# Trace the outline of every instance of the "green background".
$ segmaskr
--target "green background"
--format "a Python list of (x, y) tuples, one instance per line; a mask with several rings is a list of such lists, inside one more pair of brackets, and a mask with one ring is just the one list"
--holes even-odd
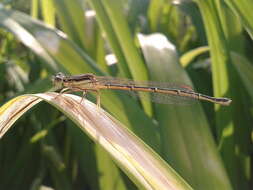
[[(227, 107), (204, 102), (188, 105), (181, 105), (181, 99), (170, 105), (157, 104), (143, 99), (136, 100), (121, 93), (101, 91), (101, 106), (131, 130), (162, 157), (193, 189), (205, 190), (224, 189), (248, 190), (253, 188), (252, 175), (252, 136), (253, 64), (252, 52), (253, 48), (253, 0), (176, 0), (56, 0), (1, 0), (0, 15), (0, 105), (21, 94), (45, 92), (52, 89), (51, 76), (60, 71), (71, 75), (83, 73), (128, 78), (139, 81), (158, 81), (192, 86), (197, 92), (217, 97), (229, 97), (234, 101)], [(59, 189), (115, 190), (128, 189), (137, 189), (138, 182), (130, 180), (111, 159), (107, 152), (97, 145), (60, 112), (46, 103), (41, 103), (19, 119), (0, 141), (0, 189), (38, 189), (44, 185)], [(117, 59), (116, 64), (112, 64), (104, 58), (112, 53)], [(96, 102), (95, 96), (91, 93), (88, 98)]]

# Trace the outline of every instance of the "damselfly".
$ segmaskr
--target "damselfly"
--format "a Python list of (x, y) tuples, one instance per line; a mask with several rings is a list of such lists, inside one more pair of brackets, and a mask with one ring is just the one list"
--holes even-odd
[(98, 93), (97, 100), (98, 106), (100, 103), (100, 99), (99, 92), (104, 89), (119, 90), (137, 92), (141, 92), (145, 93), (150, 94), (151, 100), (158, 103), (170, 104), (174, 104), (183, 103), (189, 100), (202, 100), (226, 106), (230, 104), (232, 100), (228, 98), (218, 98), (205, 95), (194, 91), (190, 88), (186, 86), (172, 85), (167, 84), (169, 83), (157, 82), (143, 82), (135, 81), (127, 79), (122, 79), (110, 77), (102, 76), (97, 76), (93, 74), (84, 74), (72, 76), (67, 76), (62, 73), (59, 73), (52, 77), (55, 87), (62, 89), (60, 93), (65, 93), (69, 91), (80, 91), (84, 93), (91, 91)]

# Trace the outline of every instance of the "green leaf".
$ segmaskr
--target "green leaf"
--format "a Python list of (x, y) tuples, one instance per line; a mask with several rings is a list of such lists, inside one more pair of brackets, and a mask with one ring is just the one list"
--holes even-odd
[(253, 77), (252, 72), (253, 74), (253, 67), (251, 63), (244, 57), (240, 55), (235, 52), (232, 53), (233, 62), (232, 62), (242, 80), (245, 87), (250, 96), (251, 100), (252, 103), (253, 101), (253, 91), (252, 87)]
[(33, 18), (38, 18), (38, 14), (39, 10), (38, 12), (39, 8), (39, 0), (32, 0), (31, 5), (32, 3), (31, 9), (31, 13), (30, 13)]
[(49, 69), (53, 71), (57, 71), (58, 70), (57, 66), (55, 62), (49, 54), (40, 43), (32, 33), (31, 31), (27, 30), (28, 29), (23, 26), (26, 24), (30, 25), (30, 27), (32, 27), (31, 22), (32, 18), (28, 16), (16, 11), (6, 10), (4, 8), (0, 8), (0, 26), (5, 28), (11, 32), (28, 47), (38, 55), (45, 60)]
[(120, 44), (127, 61), (129, 69), (134, 80), (148, 80), (147, 70), (146, 69), (143, 61), (134, 43), (133, 37), (130, 32), (129, 28), (122, 12), (123, 11), (121, 6), (120, 5), (119, 1), (108, 0), (105, 0), (101, 1), (110, 20), (112, 24), (112, 26), (116, 34), (118, 40)]
[(13, 33), (26, 45), (30, 48), (41, 57), (45, 59), (48, 64), (52, 67), (54, 72), (59, 72), (59, 65), (56, 65), (55, 61), (60, 64), (67, 70), (72, 73), (89, 72), (93, 72), (102, 73), (98, 68), (94, 61), (83, 51), (75, 44), (69, 40), (65, 34), (55, 29), (49, 28), (44, 24), (33, 19), (27, 15), (17, 11), (8, 10), (2, 9), (0, 13), (2, 17), (0, 24), (2, 25)]
[[(122, 8), (119, 1), (110, 0), (106, 0), (100, 1), (101, 0), (97, 0), (95, 1), (89, 2), (94, 5), (95, 4), (100, 4), (99, 7), (103, 7), (105, 11), (106, 16), (108, 17), (108, 21), (109, 21), (116, 36), (118, 42), (122, 51), (127, 62), (127, 65), (132, 76), (134, 80), (141, 81), (147, 81), (148, 79), (148, 75), (144, 62), (141, 57), (134, 43), (133, 37), (130, 32), (130, 30), (126, 21), (126, 19), (122, 13)], [(142, 100), (142, 104), (144, 108), (145, 111), (150, 115), (152, 114), (152, 110), (150, 102)], [(96, 9), (96, 13), (99, 14), (97, 10)], [(120, 62), (119, 62), (119, 64), (125, 64)]]
[[(78, 159), (78, 164), (80, 164), (80, 169), (82, 173), (89, 182), (89, 185), (91, 189), (99, 189), (99, 174), (97, 161), (100, 160), (97, 156), (96, 158), (96, 154), (95, 150), (96, 146), (92, 141), (91, 139), (87, 138), (87, 135), (81, 132), (82, 131), (78, 128), (76, 126), (73, 122), (68, 121), (67, 124), (67, 130), (69, 135), (71, 139), (72, 146), (74, 151), (74, 157), (75, 155)], [(119, 177), (118, 180), (122, 180)], [(110, 170), (106, 172), (109, 173)]]
[(42, 13), (43, 18), (45, 22), (46, 23), (52, 26), (55, 26), (55, 8), (52, 0), (42, 0), (44, 1), (40, 1), (41, 5)]
[(70, 39), (76, 43), (79, 47), (87, 49), (89, 47), (86, 47), (84, 31), (85, 30), (85, 26), (84, 11), (82, 10), (82, 6), (79, 4), (81, 3), (76, 0), (70, 0), (72, 1), (66, 0), (53, 0), (56, 10), (57, 15), (59, 19), (59, 21), (64, 32), (68, 35), (69, 39)]
[(251, 0), (239, 0), (241, 1), (233, 0), (225, 0), (225, 1), (228, 5), (234, 12), (237, 16), (238, 15), (243, 24), (253, 40), (253, 19), (252, 21), (253, 15), (253, 11), (252, 13), (253, 7), (253, 1)]
[(180, 57), (180, 62), (183, 67), (187, 67), (187, 65), (188, 65), (198, 56), (204, 53), (209, 52), (209, 47), (208, 47), (204, 46), (206, 47), (201, 47), (194, 49), (191, 50), (187, 52)]
[(149, 7), (148, 14), (150, 25), (151, 30), (155, 31), (158, 28), (160, 20), (162, 19), (160, 19), (162, 12), (163, 11), (161, 11), (164, 5), (165, 1), (166, 0), (157, 0), (155, 1), (151, 1)]
[(238, 160), (237, 181), (238, 188), (249, 189), (248, 179), (249, 179), (248, 175), (251, 170), (247, 162), (250, 158), (252, 150), (252, 139), (251, 135), (252, 127), (252, 113), (251, 113), (253, 98), (252, 84), (253, 78), (252, 76), (253, 70), (252, 64), (247, 60), (247, 58), (237, 52), (231, 52), (232, 61), (234, 72), (237, 73), (233, 75), (232, 81), (235, 88), (237, 101), (235, 103), (234, 113), (235, 117), (234, 116), (234, 121), (236, 125), (235, 131), (236, 137), (236, 150), (241, 153), (236, 155), (237, 160)]
[[(175, 102), (176, 105), (156, 105), (155, 108), (156, 118), (161, 129), (161, 151), (164, 159), (169, 162), (182, 177), (196, 189), (231, 189), (230, 184), (215, 145), (215, 143), (210, 132), (206, 117), (201, 105), (198, 103), (191, 105), (180, 106), (181, 103), (179, 99), (179, 102)], [(139, 35), (141, 45), (148, 67), (151, 72), (151, 76), (152, 80), (157, 81), (168, 82), (174, 84), (188, 85), (193, 86), (187, 75), (179, 63), (177, 52), (175, 46), (168, 41), (164, 35), (158, 34), (146, 35), (148, 36)], [(212, 166), (207, 166), (211, 163), (215, 165), (215, 171)], [(204, 149), (205, 154), (202, 153)]]
[[(234, 97), (229, 81), (229, 76), (233, 74), (230, 68), (229, 70), (229, 65), (231, 62), (231, 57), (230, 57), (228, 44), (226, 41), (224, 30), (222, 26), (222, 21), (226, 20), (224, 19), (222, 13), (221, 2), (219, 1), (208, 0), (206, 1), (196, 0), (197, 4), (199, 7), (203, 18), (209, 46), (210, 50), (212, 65), (212, 74), (214, 93), (215, 96), (223, 96)], [(215, 106), (216, 110), (216, 128), (218, 136), (220, 147), (220, 151), (229, 175), (231, 180), (235, 186), (237, 177), (237, 162), (234, 156), (235, 142), (234, 126), (232, 112), (232, 106), (227, 108), (221, 108), (219, 105)]]
[(94, 10), (96, 13), (96, 18), (100, 26), (102, 31), (106, 33), (106, 36), (111, 48), (115, 54), (119, 63), (118, 65), (119, 69), (119, 76), (128, 77), (130, 77), (129, 69), (127, 65), (126, 59), (120, 44), (117, 38), (117, 36), (112, 26), (112, 24), (100, 0), (90, 0), (88, 1), (90, 5)]

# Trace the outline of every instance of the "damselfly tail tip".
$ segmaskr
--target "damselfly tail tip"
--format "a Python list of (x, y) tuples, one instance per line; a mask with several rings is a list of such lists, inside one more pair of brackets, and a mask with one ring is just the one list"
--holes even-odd
[(222, 100), (221, 105), (228, 106), (231, 104), (232, 100), (228, 98), (223, 98), (223, 102)]

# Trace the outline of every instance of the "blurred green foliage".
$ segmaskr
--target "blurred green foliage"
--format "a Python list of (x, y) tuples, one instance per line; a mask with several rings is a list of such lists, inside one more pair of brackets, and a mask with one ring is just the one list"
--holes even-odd
[[(205, 103), (190, 106), (164, 105), (154, 104), (148, 101), (137, 101), (127, 96), (112, 92), (102, 92), (102, 106), (148, 144), (195, 189), (224, 189), (248, 190), (253, 188), (252, 168), (252, 136), (253, 66), (252, 51), (253, 27), (252, 16), (253, 0), (226, 0), (222, 1), (210, 0), (96, 0), (30, 0), (2, 0), (0, 7), (0, 105), (19, 94), (44, 92), (51, 89), (51, 76), (59, 71), (70, 74), (89, 73), (129, 78), (141, 81), (149, 80), (180, 83), (193, 86), (198, 92), (219, 97), (230, 97), (233, 101), (231, 106), (227, 107)], [(43, 102), (19, 120), (15, 125), (0, 141), (0, 189), (39, 189), (42, 185), (60, 189), (81, 189), (104, 190), (137, 189), (133, 182), (121, 172), (106, 152), (95, 144), (58, 111)], [(116, 56), (116, 63), (108, 61), (108, 55)], [(89, 97), (94, 101), (94, 96)]]

